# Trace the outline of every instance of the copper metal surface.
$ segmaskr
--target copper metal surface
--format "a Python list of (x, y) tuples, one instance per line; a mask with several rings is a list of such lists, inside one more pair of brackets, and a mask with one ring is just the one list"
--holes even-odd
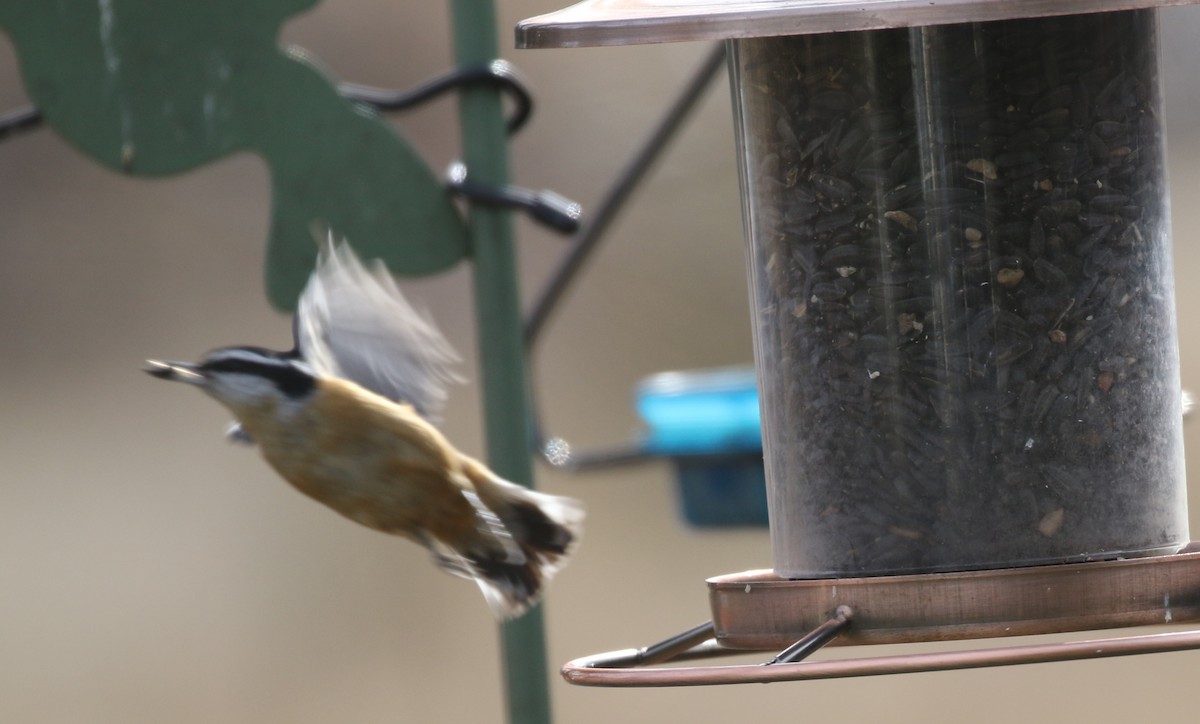
[(716, 638), (725, 647), (745, 649), (777, 649), (787, 646), (830, 617), (838, 605), (849, 605), (856, 613), (854, 623), (838, 643), (895, 643), (1020, 635), (1200, 621), (1200, 551), (1158, 557), (952, 573), (813, 580), (783, 580), (768, 571), (752, 571), (716, 577), (708, 581)]
[[(629, 665), (629, 658), (636, 650), (612, 652), (574, 660), (563, 666), (562, 674), (568, 682), (581, 685), (643, 687), (690, 686), (746, 683), (765, 683), (962, 669), (1075, 660), (1200, 649), (1200, 631), (1185, 631), (1095, 640), (948, 652), (874, 657), (844, 660), (791, 663), (645, 669), (621, 668)], [(710, 643), (688, 658), (731, 652), (715, 650)]]
[(699, 40), (718, 40), (918, 26), (1098, 12), (1192, 4), (1196, 0), (742, 0), (587, 0), (561, 10), (522, 21), (516, 27), (517, 48), (543, 48), (624, 45)]
[(798, 581), (782, 580), (767, 571), (752, 571), (709, 579), (714, 625), (697, 627), (651, 647), (604, 653), (571, 661), (562, 668), (563, 677), (571, 683), (600, 686), (681, 686), (786, 681), (906, 673), (1099, 658), (1200, 648), (1200, 631), (1194, 630), (1093, 640), (826, 661), (729, 666), (636, 668), (665, 659), (653, 652), (668, 652), (675, 661), (785, 648), (840, 619), (849, 619), (831, 643), (853, 644), (927, 641), (1051, 633), (1103, 628), (1200, 621), (1200, 555), (1194, 543), (1182, 553), (1160, 557), (1010, 569), (920, 575)]

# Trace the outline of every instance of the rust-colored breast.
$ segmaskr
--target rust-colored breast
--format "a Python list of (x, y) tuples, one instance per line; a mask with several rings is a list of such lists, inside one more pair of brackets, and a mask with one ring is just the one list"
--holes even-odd
[(342, 380), (321, 379), (314, 398), (289, 410), (286, 403), (245, 411), (239, 417), (270, 465), (284, 478), (302, 492), (363, 525), (386, 532), (410, 536), (420, 530), (447, 542), (471, 533), (476, 527), (475, 510), (461, 493), (470, 485), (461, 472), (458, 454), (440, 432), (407, 406), (399, 405)]

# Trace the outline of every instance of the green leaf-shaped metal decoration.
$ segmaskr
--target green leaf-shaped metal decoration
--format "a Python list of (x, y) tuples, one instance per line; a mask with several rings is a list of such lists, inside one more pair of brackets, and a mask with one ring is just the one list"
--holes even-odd
[(313, 6), (318, 0), (0, 0), (0, 24), (16, 48), (28, 92), (55, 131), (101, 163), (125, 173), (147, 176), (178, 173), (243, 149), (261, 154), (271, 170), (273, 205), (266, 269), (267, 296), (278, 308), (292, 309), (316, 258), (312, 227), (327, 226), (349, 239), (364, 257), (380, 257), (398, 274), (419, 275), (441, 271), (466, 256), (467, 234), (458, 211), (433, 173), (397, 133), (370, 111), (341, 99), (332, 84), (300, 55), (280, 50), (275, 39), (285, 18)]

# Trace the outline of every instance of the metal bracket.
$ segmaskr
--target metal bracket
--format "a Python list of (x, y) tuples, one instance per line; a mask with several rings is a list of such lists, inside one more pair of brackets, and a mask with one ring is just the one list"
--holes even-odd
[(351, 83), (340, 83), (337, 90), (347, 99), (366, 104), (380, 111), (401, 111), (408, 110), (459, 87), (478, 84), (493, 85), (508, 93), (514, 102), (515, 109), (512, 115), (506, 122), (506, 130), (509, 135), (515, 134), (531, 116), (533, 108), (533, 100), (523, 77), (512, 64), (504, 60), (497, 59), (487, 63), (453, 69), (412, 89), (398, 91)]
[(837, 608), (833, 617), (823, 623), (767, 662), (763, 665), (773, 665), (783, 663), (796, 663), (805, 659), (833, 640), (849, 626), (854, 612), (849, 606), (842, 605)]
[(454, 192), (474, 202), (497, 206), (520, 209), (528, 213), (533, 219), (562, 233), (573, 233), (578, 229), (582, 209), (580, 204), (551, 191), (534, 191), (511, 185), (497, 188), (471, 181), (468, 177), (466, 165), (457, 161), (451, 165), (447, 175), (447, 185)]

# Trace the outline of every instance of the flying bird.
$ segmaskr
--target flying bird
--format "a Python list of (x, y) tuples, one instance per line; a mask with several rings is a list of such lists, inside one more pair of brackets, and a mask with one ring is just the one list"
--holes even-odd
[(459, 359), (430, 318), (411, 306), (380, 262), (367, 269), (347, 243), (326, 243), (301, 297), (293, 324), (294, 349), (280, 352), (246, 345), (213, 349), (195, 363), (149, 360), (146, 372), (158, 378), (194, 385), (226, 407), (236, 420), (229, 433), (231, 439), (256, 445), (267, 463), (294, 488), (364, 526), (410, 539), (428, 549), (437, 565), (447, 572), (476, 581), (493, 613), (502, 620), (519, 615), (536, 602), (546, 583), (565, 564), (581, 538), (584, 513), (578, 500), (536, 492), (501, 478), (481, 462), (457, 450), (435, 424), (447, 397), (447, 384), (458, 379), (451, 366)]

